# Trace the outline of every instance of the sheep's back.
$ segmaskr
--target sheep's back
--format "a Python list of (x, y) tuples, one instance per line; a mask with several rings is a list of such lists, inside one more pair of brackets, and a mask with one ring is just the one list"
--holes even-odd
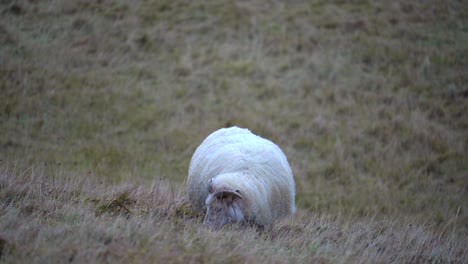
[(218, 130), (209, 135), (196, 150), (190, 163), (187, 185), (187, 190), (191, 203), (195, 210), (201, 210), (208, 195), (207, 184), (209, 179), (224, 173), (241, 172), (246, 172), (254, 177), (258, 177), (265, 186), (269, 186), (271, 192), (277, 192), (289, 196), (290, 200), (281, 204), (278, 203), (277, 195), (271, 198), (270, 205), (278, 207), (279, 212), (274, 215), (283, 216), (294, 211), (294, 183), (292, 173), (286, 158), (280, 148), (271, 141), (255, 135), (248, 130), (235, 127)]

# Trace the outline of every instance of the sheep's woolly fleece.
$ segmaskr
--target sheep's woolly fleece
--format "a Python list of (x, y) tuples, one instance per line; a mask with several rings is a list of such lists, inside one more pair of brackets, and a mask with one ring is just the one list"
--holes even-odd
[(271, 225), (278, 219), (295, 212), (295, 186), (292, 171), (285, 155), (277, 145), (270, 141), (252, 133), (247, 129), (232, 127), (217, 130), (208, 136), (196, 150), (190, 163), (187, 185), (187, 191), (191, 204), (195, 211), (201, 212), (206, 206), (205, 202), (209, 194), (208, 187), (210, 180), (213, 188), (219, 191), (223, 189), (239, 190), (242, 196), (242, 212), (246, 219), (260, 225)]

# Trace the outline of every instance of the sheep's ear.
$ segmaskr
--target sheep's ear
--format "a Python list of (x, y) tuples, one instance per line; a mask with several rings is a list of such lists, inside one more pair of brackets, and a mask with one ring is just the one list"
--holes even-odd
[(208, 187), (208, 191), (209, 193), (213, 193), (214, 191), (213, 183), (213, 179), (212, 178), (209, 180)]

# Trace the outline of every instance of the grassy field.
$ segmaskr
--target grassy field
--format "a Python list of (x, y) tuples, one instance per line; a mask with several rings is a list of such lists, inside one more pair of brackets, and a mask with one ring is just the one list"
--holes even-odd
[[(468, 263), (468, 5), (462, 1), (341, 1), (251, 1), (79, 0), (73, 1), (1, 0), (0, 5), (0, 262), (42, 263), (87, 262), (259, 263)], [(264, 233), (236, 227), (213, 232), (201, 226), (202, 216), (194, 215), (185, 198), (185, 180), (191, 155), (204, 138), (215, 129), (233, 125), (244, 127), (277, 143), (289, 158), (296, 180), (298, 214), (275, 225), (273, 231)]]

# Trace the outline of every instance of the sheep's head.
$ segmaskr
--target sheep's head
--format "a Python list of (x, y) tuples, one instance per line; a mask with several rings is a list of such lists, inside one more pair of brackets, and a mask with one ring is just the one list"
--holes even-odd
[(213, 182), (211, 178), (208, 188), (209, 194), (206, 200), (206, 204), (207, 210), (205, 218), (203, 223), (208, 226), (218, 229), (229, 223), (240, 223), (245, 221), (244, 216), (242, 212), (242, 197), (240, 191), (235, 189), (225, 188), (216, 189), (213, 185)]

